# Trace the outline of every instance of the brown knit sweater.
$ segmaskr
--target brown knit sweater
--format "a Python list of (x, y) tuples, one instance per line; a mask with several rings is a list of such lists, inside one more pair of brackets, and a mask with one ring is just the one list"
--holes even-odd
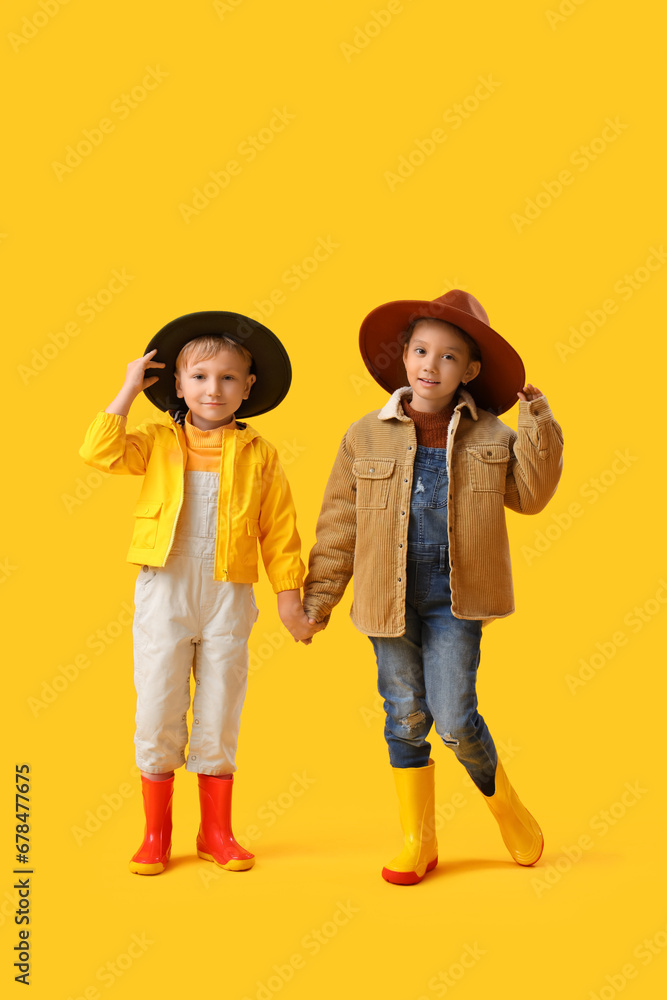
[(455, 400), (439, 411), (434, 413), (424, 412), (414, 409), (404, 396), (401, 402), (405, 414), (414, 422), (418, 445), (437, 448), (446, 448), (448, 426), (455, 407)]

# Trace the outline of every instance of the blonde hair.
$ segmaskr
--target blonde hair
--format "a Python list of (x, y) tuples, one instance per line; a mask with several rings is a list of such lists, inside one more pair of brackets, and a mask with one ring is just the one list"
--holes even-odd
[(202, 335), (187, 342), (178, 354), (175, 364), (175, 371), (193, 366), (200, 361), (207, 360), (214, 357), (221, 351), (227, 349), (239, 355), (246, 362), (249, 370), (254, 362), (251, 353), (242, 345), (228, 336), (222, 335)]

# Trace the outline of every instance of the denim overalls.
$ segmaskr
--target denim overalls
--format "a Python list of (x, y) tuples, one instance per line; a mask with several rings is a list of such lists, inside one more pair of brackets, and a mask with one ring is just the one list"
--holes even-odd
[(477, 710), (476, 678), (480, 655), (481, 621), (458, 619), (452, 615), (447, 521), (448, 479), (445, 449), (417, 445), (414, 467), (408, 531), (406, 621), (406, 633), (400, 637), (371, 637), (378, 664), (378, 689), (383, 698), (386, 715), (385, 730), (391, 766), (401, 768), (425, 767), (428, 763), (430, 748), (426, 738), (434, 722), (438, 734), (466, 768), (475, 784), (486, 794), (493, 794), (497, 758), (494, 744), (485, 722)]
[(135, 614), (133, 626), (135, 677), (137, 702), (135, 742), (137, 767), (148, 773), (167, 772), (184, 764), (188, 739), (187, 714), (190, 704), (190, 674), (194, 673), (193, 719), (186, 766), (187, 771), (217, 775), (235, 771), (235, 755), (242, 708), (246, 691), (248, 664), (248, 638), (258, 613), (251, 584), (217, 581), (213, 577), (219, 472), (185, 470), (183, 502), (176, 526), (174, 542), (164, 567), (141, 566), (135, 586)]

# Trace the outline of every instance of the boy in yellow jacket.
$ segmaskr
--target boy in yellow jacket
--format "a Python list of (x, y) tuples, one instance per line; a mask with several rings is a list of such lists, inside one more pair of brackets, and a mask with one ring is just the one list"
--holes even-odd
[[(171, 808), (175, 767), (198, 773), (201, 820), (197, 841), (197, 855), (234, 872), (252, 867), (255, 857), (235, 841), (231, 825), (231, 800), (236, 747), (247, 680), (249, 634), (257, 616), (252, 584), (258, 580), (257, 542), (277, 600), (281, 620), (296, 640), (309, 641), (310, 629), (299, 598), (304, 572), (291, 493), (274, 447), (238, 417), (268, 412), (284, 398), (291, 382), (291, 366), (283, 346), (271, 331), (245, 316), (228, 312), (199, 312), (178, 318), (158, 332), (142, 357), (129, 363), (123, 387), (110, 405), (94, 417), (79, 453), (88, 464), (106, 472), (144, 476), (127, 560), (141, 565), (136, 582), (133, 633), (137, 704), (135, 746), (141, 776), (146, 825), (143, 842), (129, 863), (132, 873), (151, 875), (164, 871), (171, 852)], [(125, 428), (131, 403), (143, 390), (159, 410), (155, 418), (129, 431)], [(196, 681), (187, 762), (185, 754), (191, 671)], [(163, 369), (149, 377), (148, 369)]]

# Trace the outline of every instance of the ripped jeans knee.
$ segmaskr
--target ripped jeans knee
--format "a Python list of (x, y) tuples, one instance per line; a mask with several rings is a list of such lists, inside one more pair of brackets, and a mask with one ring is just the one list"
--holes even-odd
[(495, 746), (482, 717), (478, 716), (478, 724), (444, 731), (439, 733), (444, 745), (452, 749), (458, 760), (465, 767), (475, 784), (488, 796), (494, 793), (494, 777), (497, 764), (497, 755)]
[(408, 731), (410, 734), (415, 733), (422, 728), (426, 720), (426, 715), (422, 710), (418, 710), (399, 720), (399, 725)]

